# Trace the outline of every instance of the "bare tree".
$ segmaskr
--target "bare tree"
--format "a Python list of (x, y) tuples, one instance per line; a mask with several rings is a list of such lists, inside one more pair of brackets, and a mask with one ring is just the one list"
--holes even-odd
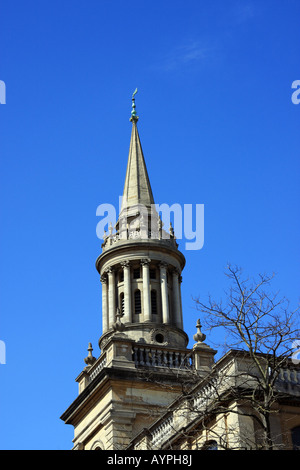
[[(225, 349), (239, 349), (244, 351), (247, 358), (247, 370), (239, 374), (240, 378), (240, 385), (231, 388), (230, 394), (244, 405), (244, 414), (248, 413), (258, 423), (262, 436), (263, 448), (270, 450), (274, 449), (274, 444), (271, 433), (270, 416), (275, 411), (274, 404), (283, 395), (276, 385), (281, 370), (289, 364), (294, 341), (300, 338), (299, 322), (297, 316), (299, 307), (295, 310), (290, 310), (288, 301), (284, 298), (279, 298), (278, 294), (270, 293), (270, 285), (274, 275), (270, 276), (260, 274), (257, 280), (244, 279), (241, 268), (228, 265), (226, 275), (231, 283), (226, 295), (226, 300), (218, 302), (209, 297), (208, 303), (204, 303), (199, 297), (195, 299), (197, 309), (204, 315), (203, 322), (207, 330), (221, 328), (226, 336)], [(219, 402), (219, 408), (225, 411), (224, 400)], [(245, 380), (241, 380), (242, 375)]]
[[(178, 392), (178, 397), (167, 407), (166, 411), (153, 422), (154, 416), (150, 416), (152, 423), (147, 429), (148, 435), (148, 448), (177, 449), (187, 448), (196, 449), (214, 448), (215, 442), (219, 448), (230, 449), (248, 448), (269, 450), (288, 447), (288, 443), (281, 434), (281, 430), (272, 424), (272, 416), (279, 411), (281, 406), (292, 402), (296, 407), (300, 400), (299, 379), (300, 365), (296, 366), (291, 360), (295, 342), (300, 336), (298, 310), (290, 310), (288, 301), (271, 292), (271, 282), (274, 276), (259, 275), (257, 280), (244, 279), (240, 268), (228, 266), (226, 274), (230, 283), (225, 300), (218, 302), (209, 297), (206, 305), (200, 298), (195, 299), (196, 307), (202, 314), (203, 326), (207, 332), (219, 327), (227, 339), (217, 346), (223, 346), (225, 354), (214, 364), (205, 371), (197, 368), (194, 354), (200, 354), (200, 365), (202, 352), (207, 353), (209, 346), (204, 343), (205, 335), (201, 333), (194, 336), (196, 343), (179, 368), (172, 366), (172, 353), (162, 369), (162, 363), (145, 358), (141, 363), (150, 365), (141, 367), (139, 371), (144, 381), (154, 382), (163, 389)], [(189, 366), (189, 355), (193, 356), (192, 367)], [(295, 381), (289, 379), (297, 374)]]

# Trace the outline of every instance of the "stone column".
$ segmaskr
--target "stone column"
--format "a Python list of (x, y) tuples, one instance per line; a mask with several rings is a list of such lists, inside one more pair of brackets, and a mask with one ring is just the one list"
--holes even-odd
[(177, 269), (172, 270), (173, 284), (173, 297), (174, 315), (174, 319), (173, 317), (174, 322), (177, 327), (182, 329), (183, 328), (181, 315), (181, 301), (180, 296), (179, 277), (179, 273)]
[(169, 309), (168, 296), (167, 275), (166, 268), (167, 270), (167, 263), (163, 262), (159, 264), (160, 268), (160, 279), (161, 287), (162, 309), (162, 322), (166, 324), (169, 324)]
[(104, 334), (108, 329), (108, 313), (107, 294), (107, 275), (105, 274), (100, 276), (100, 280), (102, 284), (102, 333)]
[(151, 321), (151, 311), (150, 290), (150, 284), (149, 265), (151, 260), (149, 259), (142, 259), (141, 262), (142, 267), (143, 285), (143, 307), (144, 321)]
[(115, 281), (115, 272), (113, 268), (109, 266), (108, 271), (108, 284), (109, 304), (108, 309), (109, 313), (109, 317), (108, 326), (110, 329), (115, 321), (116, 309), (116, 302)]
[(130, 269), (130, 265), (129, 261), (124, 261), (120, 263), (123, 268), (124, 278), (124, 317), (122, 322), (125, 323), (131, 323), (132, 321), (132, 312), (131, 291), (131, 286)]
[(180, 274), (178, 277), (179, 286), (179, 290), (180, 306), (180, 319), (182, 327), (183, 330), (183, 319), (182, 304), (181, 289), (182, 277)]

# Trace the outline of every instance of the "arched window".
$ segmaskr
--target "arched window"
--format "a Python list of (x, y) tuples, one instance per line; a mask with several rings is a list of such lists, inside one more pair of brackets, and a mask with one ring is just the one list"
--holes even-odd
[(136, 290), (134, 293), (134, 308), (135, 314), (141, 314), (141, 294), (140, 290)]
[(124, 294), (124, 293), (121, 293), (120, 296), (120, 311), (123, 316), (125, 312), (125, 310)]
[(158, 314), (157, 313), (157, 294), (156, 290), (151, 290), (151, 313), (154, 315)]
[(100, 451), (104, 449), (103, 443), (99, 440), (95, 441), (92, 445), (91, 450), (100, 450)]

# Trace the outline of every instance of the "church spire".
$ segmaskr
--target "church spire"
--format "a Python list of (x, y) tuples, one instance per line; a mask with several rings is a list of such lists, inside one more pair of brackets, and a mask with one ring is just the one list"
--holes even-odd
[[(102, 246), (102, 254), (97, 258), (96, 265), (102, 284), (102, 305), (103, 333), (99, 341), (100, 349), (109, 338), (124, 334), (131, 340), (150, 344), (155, 343), (185, 348), (189, 339), (183, 329), (181, 297), (181, 273), (185, 263), (184, 255), (179, 251), (172, 226), (168, 234), (163, 228), (163, 224), (156, 209), (141, 144), (137, 127), (138, 118), (135, 105), (136, 89), (132, 97), (131, 123), (132, 127), (127, 167), (122, 201), (119, 217), (115, 227), (116, 231), (111, 226), (109, 235), (105, 237)], [(120, 317), (122, 321), (116, 319)]]
[(132, 108), (130, 121), (132, 122), (132, 129), (129, 152), (123, 195), (120, 217), (127, 211), (127, 215), (138, 210), (139, 206), (142, 205), (150, 210), (152, 205), (154, 204), (154, 200), (149, 178), (144, 157), (137, 126), (138, 117), (136, 113), (135, 99), (136, 89), (132, 96)]

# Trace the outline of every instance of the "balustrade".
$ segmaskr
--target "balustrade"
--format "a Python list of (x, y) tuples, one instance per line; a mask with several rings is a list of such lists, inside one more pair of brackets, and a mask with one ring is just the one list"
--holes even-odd
[(126, 229), (125, 231), (119, 232), (114, 233), (104, 237), (102, 245), (102, 249), (105, 250), (109, 248), (116, 243), (121, 242), (125, 240), (140, 239), (146, 239), (161, 240), (176, 247), (177, 243), (175, 237), (165, 232), (163, 237), (160, 236), (159, 232), (150, 230), (147, 232), (141, 231), (138, 229), (130, 230)]
[(279, 373), (278, 378), (275, 384), (275, 387), (279, 390), (283, 391), (283, 390), (288, 393), (289, 390), (292, 390), (294, 395), (295, 394), (295, 392), (298, 397), (300, 394), (300, 371), (299, 367), (297, 368), (281, 368)]
[(177, 368), (190, 369), (194, 368), (194, 364), (193, 357), (186, 355), (186, 352), (182, 352), (177, 350), (171, 350), (160, 348), (153, 348), (149, 346), (144, 347), (139, 345), (133, 347), (133, 360), (136, 366), (162, 367), (169, 368)]
[(104, 354), (102, 358), (101, 359), (101, 355), (99, 359), (100, 359), (98, 363), (98, 360), (94, 365), (89, 371), (89, 382), (91, 382), (101, 371), (106, 365), (106, 354)]
[(158, 447), (161, 442), (166, 440), (174, 431), (174, 421), (173, 414), (169, 416), (155, 427), (152, 431), (151, 434), (152, 446), (154, 447)]

